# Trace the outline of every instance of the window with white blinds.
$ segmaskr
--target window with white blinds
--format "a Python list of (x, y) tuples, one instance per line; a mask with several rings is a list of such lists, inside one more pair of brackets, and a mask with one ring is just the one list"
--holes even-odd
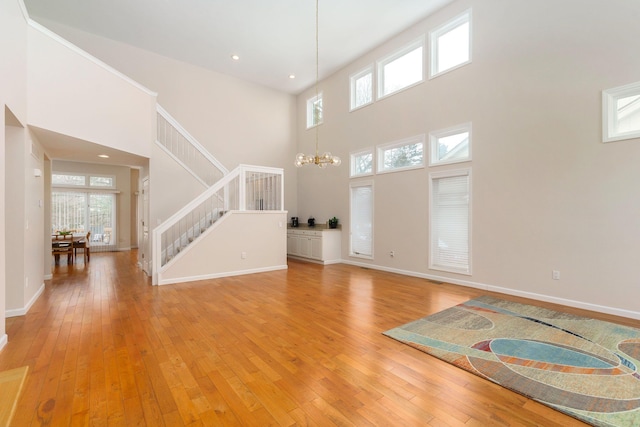
[(351, 215), (350, 222), (350, 255), (358, 257), (372, 258), (373, 254), (373, 181), (362, 181), (357, 183), (351, 183), (350, 188), (350, 211)]
[(90, 243), (93, 252), (99, 251), (116, 250), (117, 245), (116, 236), (116, 198), (114, 193), (91, 193), (79, 191), (52, 191), (51, 198), (51, 217), (52, 233), (63, 231), (71, 231), (77, 234), (85, 234), (89, 231), (91, 232)]
[(467, 274), (471, 274), (470, 234), (471, 206), (471, 194), (470, 169), (463, 169), (430, 174), (430, 192), (431, 196), (430, 211), (430, 247), (429, 268), (439, 270)]

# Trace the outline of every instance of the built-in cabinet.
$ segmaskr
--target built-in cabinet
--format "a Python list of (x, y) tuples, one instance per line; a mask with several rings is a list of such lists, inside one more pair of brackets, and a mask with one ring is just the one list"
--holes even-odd
[(292, 257), (298, 258), (320, 263), (327, 264), (340, 262), (341, 258), (341, 233), (339, 229), (305, 229), (289, 228), (287, 231), (287, 254)]

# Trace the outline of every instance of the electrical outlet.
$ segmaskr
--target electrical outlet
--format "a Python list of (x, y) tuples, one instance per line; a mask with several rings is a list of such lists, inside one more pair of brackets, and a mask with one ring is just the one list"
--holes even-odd
[(245, 252), (241, 252), (241, 259), (246, 259), (247, 255), (247, 253)]
[(395, 251), (391, 250), (393, 251), (390, 251), (389, 255), (391, 256), (389, 257), (394, 257), (395, 255)]
[(553, 270), (552, 273), (552, 279), (555, 280), (560, 280), (560, 272), (556, 270)]

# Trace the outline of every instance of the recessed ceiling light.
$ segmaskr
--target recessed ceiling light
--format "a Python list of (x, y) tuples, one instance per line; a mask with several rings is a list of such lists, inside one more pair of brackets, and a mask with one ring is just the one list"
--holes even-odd
[(236, 61), (237, 61), (241, 58), (236, 54), (232, 54), (234, 55), (231, 55), (231, 58)]
[(109, 158), (109, 155), (104, 154), (100, 154), (99, 156), (98, 154), (98, 157), (103, 158)]
[(289, 79), (294, 79), (296, 78), (295, 74), (291, 74), (287, 77), (289, 77)]

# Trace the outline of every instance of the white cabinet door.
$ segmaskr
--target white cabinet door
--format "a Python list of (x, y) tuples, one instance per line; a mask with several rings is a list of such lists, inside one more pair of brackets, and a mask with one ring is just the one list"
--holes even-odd
[(298, 255), (299, 253), (299, 245), (300, 239), (297, 235), (289, 233), (288, 232), (287, 239), (287, 253), (293, 255)]
[(322, 246), (322, 238), (320, 237), (312, 237), (309, 239), (310, 251), (310, 258), (321, 260), (323, 259)]
[(298, 249), (299, 250), (298, 254), (299, 256), (308, 258), (311, 257), (311, 251), (310, 238), (307, 236), (300, 236), (299, 238)]

